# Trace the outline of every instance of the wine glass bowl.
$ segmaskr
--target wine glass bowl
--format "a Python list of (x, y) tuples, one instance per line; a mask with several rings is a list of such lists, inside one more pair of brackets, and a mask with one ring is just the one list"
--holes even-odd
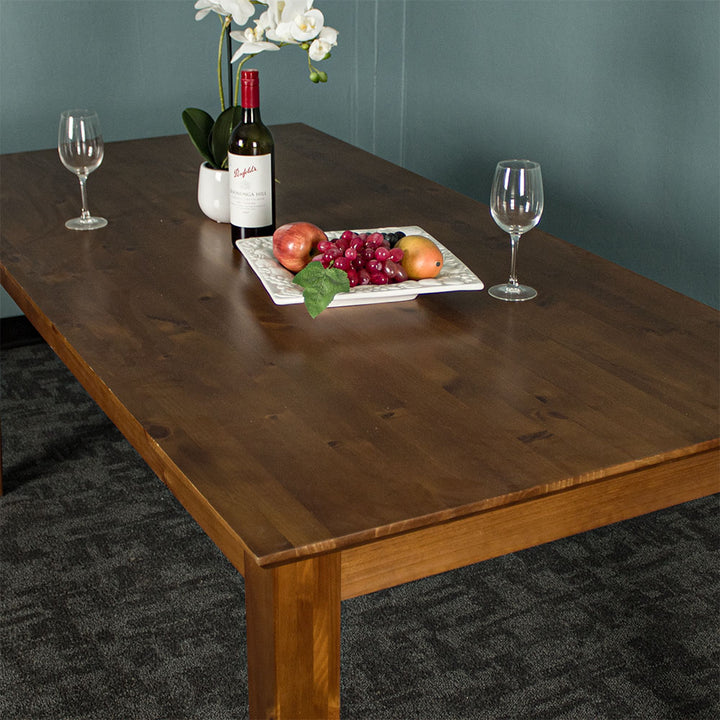
[(99, 167), (102, 162), (104, 154), (104, 145), (97, 113), (86, 109), (66, 110), (61, 113), (58, 135), (58, 151), (61, 161), (66, 168), (77, 175), (80, 183), (82, 208), (80, 216), (66, 221), (65, 227), (75, 230), (91, 230), (101, 228), (107, 225), (107, 219), (100, 217), (92, 216), (88, 209), (86, 183), (88, 175)]
[(498, 163), (496, 167), (491, 190), (490, 205), (491, 214), (496, 224), (511, 236), (511, 267), (509, 280), (505, 283), (493, 286), (487, 291), (492, 297), (507, 301), (522, 301), (531, 299), (537, 296), (537, 290), (519, 283), (516, 274), (516, 260), (519, 241), (522, 235), (537, 225), (543, 212), (544, 200), (541, 170), (539, 163), (527, 160), (506, 160)]

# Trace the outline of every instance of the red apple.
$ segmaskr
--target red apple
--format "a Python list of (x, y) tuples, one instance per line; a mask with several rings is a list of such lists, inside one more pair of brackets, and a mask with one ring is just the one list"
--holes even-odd
[(312, 223), (304, 222), (293, 222), (282, 226), (276, 229), (273, 235), (273, 254), (280, 264), (292, 272), (298, 272), (310, 262), (312, 254), (321, 240), (326, 240), (327, 236), (321, 229)]

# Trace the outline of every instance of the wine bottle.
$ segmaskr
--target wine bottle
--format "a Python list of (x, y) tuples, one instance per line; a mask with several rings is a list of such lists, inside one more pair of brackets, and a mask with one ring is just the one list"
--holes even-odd
[(257, 69), (241, 70), (241, 97), (242, 119), (232, 132), (228, 152), (228, 161), (230, 193), (230, 212), (232, 241), (259, 236), (272, 235), (275, 227), (274, 146), (271, 132), (261, 121), (259, 103), (259, 81)]

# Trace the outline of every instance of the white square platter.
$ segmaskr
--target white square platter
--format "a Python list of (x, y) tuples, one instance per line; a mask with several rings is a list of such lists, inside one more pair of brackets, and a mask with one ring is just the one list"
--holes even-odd
[[(354, 230), (359, 234), (375, 232), (403, 232), (407, 235), (423, 235), (435, 243), (443, 254), (443, 267), (437, 277), (431, 279), (409, 280), (397, 284), (356, 286), (346, 293), (338, 293), (328, 307), (338, 307), (411, 300), (421, 294), (456, 291), (483, 290), (484, 284), (469, 268), (426, 231), (417, 226), (390, 227)], [(303, 289), (292, 281), (295, 275), (280, 265), (274, 257), (272, 251), (272, 235), (235, 241), (236, 246), (261, 281), (274, 303), (279, 305), (298, 304), (303, 302)], [(330, 240), (340, 236), (343, 231), (325, 232)]]

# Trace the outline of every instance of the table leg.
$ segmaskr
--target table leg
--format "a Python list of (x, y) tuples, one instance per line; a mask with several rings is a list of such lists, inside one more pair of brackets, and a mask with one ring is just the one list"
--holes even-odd
[(261, 568), (250, 555), (245, 557), (245, 582), (250, 715), (252, 719), (294, 720), (327, 718), (338, 719), (340, 700), (340, 559), (337, 553), (303, 560), (272, 568)]

